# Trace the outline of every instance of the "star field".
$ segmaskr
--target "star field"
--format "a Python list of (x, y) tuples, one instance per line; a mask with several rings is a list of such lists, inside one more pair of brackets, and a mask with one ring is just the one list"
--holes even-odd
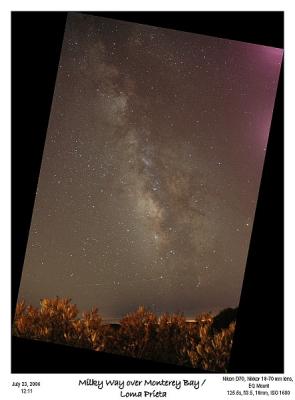
[(41, 297), (70, 296), (81, 310), (97, 306), (104, 317), (117, 317), (144, 305), (156, 311), (184, 312), (188, 316), (201, 312), (237, 305), (239, 300), (281, 63), (283, 50), (239, 42), (73, 13), (68, 16), (29, 238), (19, 296), (36, 305)]

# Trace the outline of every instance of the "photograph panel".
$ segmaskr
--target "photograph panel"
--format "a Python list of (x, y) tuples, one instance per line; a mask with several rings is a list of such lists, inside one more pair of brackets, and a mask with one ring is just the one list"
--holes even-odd
[[(131, 23), (100, 17), (71, 13), (68, 17), (27, 248), (20, 289), (14, 329), (16, 335), (91, 348), (97, 350), (217, 371), (226, 371), (245, 268), (282, 58), (281, 49)], [(220, 346), (220, 354), (212, 358), (216, 346)], [(227, 359), (222, 359), (226, 347)]]

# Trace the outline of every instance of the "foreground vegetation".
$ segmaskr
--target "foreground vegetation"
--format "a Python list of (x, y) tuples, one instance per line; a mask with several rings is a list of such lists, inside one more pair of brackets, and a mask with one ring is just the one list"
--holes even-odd
[(13, 335), (27, 338), (52, 342), (134, 357), (220, 372), (226, 372), (229, 360), (235, 326), (235, 310), (229, 309), (225, 310), (215, 317), (210, 314), (203, 314), (196, 317), (192, 322), (188, 323), (183, 315), (175, 314), (164, 314), (159, 317), (143, 307), (123, 317), (118, 325), (105, 324), (96, 309), (82, 313), (81, 318), (76, 306), (67, 298), (63, 299), (58, 297), (54, 299), (41, 299), (39, 309), (27, 304), (23, 301), (17, 304), (13, 328)]

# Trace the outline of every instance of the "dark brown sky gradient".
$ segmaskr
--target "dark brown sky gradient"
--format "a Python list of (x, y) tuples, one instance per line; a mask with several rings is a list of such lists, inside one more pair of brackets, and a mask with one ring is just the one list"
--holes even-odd
[(214, 310), (238, 304), (248, 249), (282, 57), (282, 50), (268, 47), (84, 15), (70, 14), (68, 18), (38, 187), (19, 296), (34, 304), (42, 297), (69, 296), (83, 310), (97, 305), (104, 317), (117, 317), (143, 304), (157, 311), (180, 311), (190, 316), (202, 311)]

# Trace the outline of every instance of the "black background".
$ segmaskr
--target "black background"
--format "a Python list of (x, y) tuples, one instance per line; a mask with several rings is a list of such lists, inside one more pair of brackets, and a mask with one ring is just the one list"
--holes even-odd
[[(52, 100), (67, 14), (51, 12), (12, 12), (12, 222), (12, 303), (11, 312), (13, 318), (27, 242), (35, 195)], [(239, 373), (282, 373), (284, 369), (284, 324), (283, 213), (283, 70), (280, 79), (257, 207), (239, 309), (229, 371)], [(90, 13), (93, 14), (135, 22), (283, 48), (283, 34), (284, 14), (280, 12), (125, 12)], [(197, 372), (192, 369), (134, 359), (69, 347), (12, 337), (12, 373), (59, 373), (106, 372), (118, 373)]]

